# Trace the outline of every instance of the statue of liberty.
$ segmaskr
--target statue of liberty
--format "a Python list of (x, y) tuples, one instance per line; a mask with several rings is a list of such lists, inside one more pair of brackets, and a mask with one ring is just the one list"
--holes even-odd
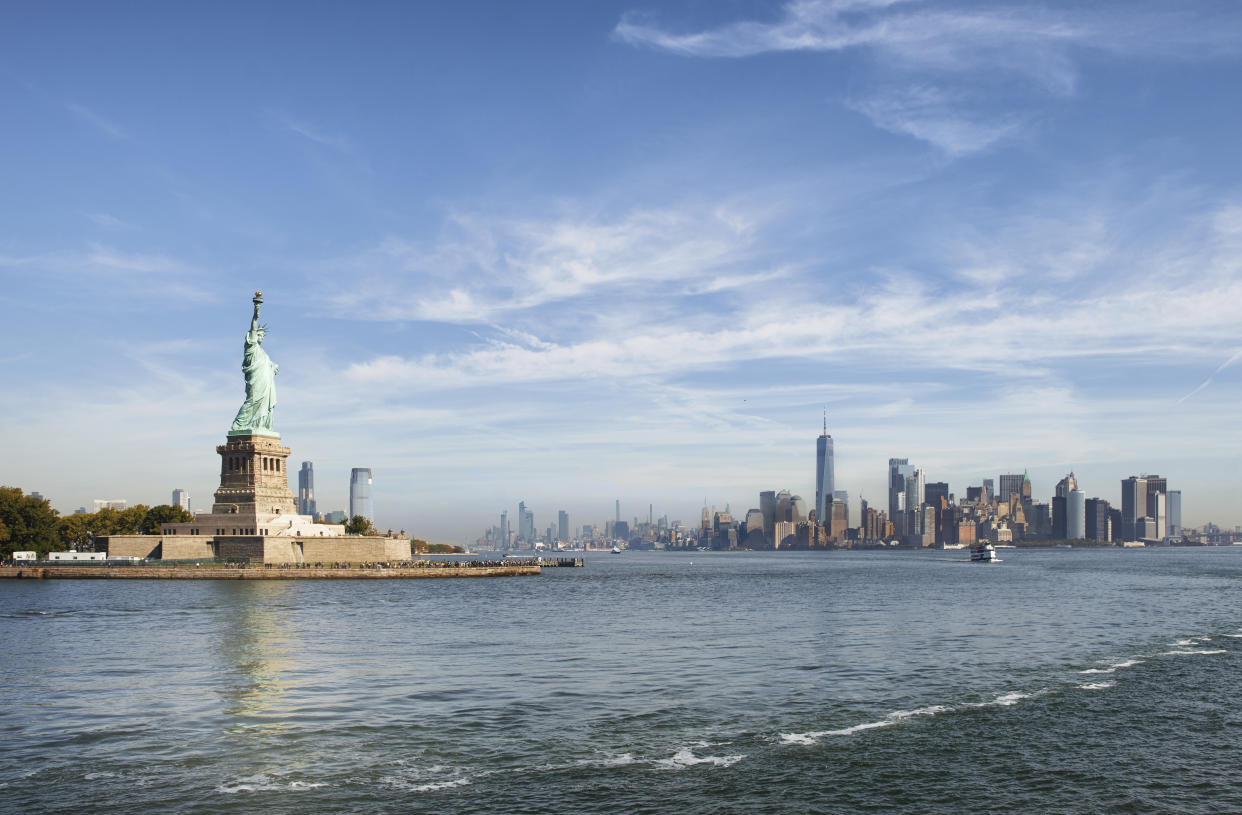
[(277, 403), (274, 378), (278, 371), (278, 367), (261, 347), (267, 328), (259, 324), (260, 309), (262, 302), (262, 293), (256, 291), (253, 301), (254, 309), (250, 330), (246, 334), (242, 367), (246, 379), (245, 389), (246, 397), (232, 424), (232, 431), (263, 431), (272, 432), (272, 413)]

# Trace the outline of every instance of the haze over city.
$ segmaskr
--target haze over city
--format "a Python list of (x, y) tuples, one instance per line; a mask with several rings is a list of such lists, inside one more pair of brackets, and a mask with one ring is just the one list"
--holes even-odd
[(1156, 471), (1184, 492), (1184, 525), (1242, 523), (1233, 486), (1241, 444), (1242, 168), (1235, 86), (1242, 52), (1242, 9), (1232, 3), (941, 3), (840, 0), (836, 2), (512, 5), (135, 8), (44, 3), (12, 9), (0, 34), (3, 301), (6, 345), (0, 482), (43, 493), (64, 514), (99, 497), (162, 504), (178, 486), (207, 508), (218, 479), (215, 451), (241, 401), (240, 355), (253, 291), (264, 291), (265, 348), (280, 367), (275, 425), (295, 462), (314, 461), (319, 509), (346, 508), (350, 467), (372, 468), (376, 524), (434, 539), (469, 541), (523, 499), (543, 528), (565, 509), (575, 525), (648, 514), (694, 522), (703, 504), (745, 513), (763, 489), (814, 495), (815, 443), (827, 408), (838, 487), (882, 505), (888, 458), (903, 456), (957, 492), (999, 474), (1028, 471), (1039, 497), (1072, 469), (1086, 495), (1116, 500), (1121, 478)]

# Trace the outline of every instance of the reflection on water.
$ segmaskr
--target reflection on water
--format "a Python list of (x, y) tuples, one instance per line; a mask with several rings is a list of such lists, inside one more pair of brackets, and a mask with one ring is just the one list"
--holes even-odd
[(294, 657), (296, 650), (290, 646), (290, 628), (296, 624), (296, 613), (287, 605), (292, 585), (283, 581), (219, 581), (211, 584), (218, 594), (218, 603), (232, 610), (222, 618), (214, 650), (219, 679), (215, 686), (224, 703), (224, 712), (230, 717), (223, 728), (228, 733), (270, 735), (287, 729), (287, 714), (294, 703), (289, 692), (296, 687), (289, 677), (295, 668)]

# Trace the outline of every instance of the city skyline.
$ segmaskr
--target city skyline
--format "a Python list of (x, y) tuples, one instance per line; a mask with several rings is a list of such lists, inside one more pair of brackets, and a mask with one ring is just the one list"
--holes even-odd
[[(737, 6), (685, 3), (370, 5), (365, 12), (280, 6), (216, 9), (32, 5), (0, 33), (0, 89), (10, 116), (0, 135), (6, 186), (0, 243), (10, 387), (0, 393), (0, 482), (45, 494), (64, 515), (102, 495), (163, 504), (174, 487), (207, 501), (217, 475), (200, 463), (238, 407), (239, 298), (264, 290), (281, 400), (274, 424), (297, 459), (316, 462), (315, 501), (322, 512), (348, 507), (349, 472), (361, 462), (374, 470), (375, 523), (435, 540), (468, 541), (524, 500), (544, 528), (564, 509), (574, 524), (605, 522), (615, 501), (692, 523), (704, 502), (745, 513), (758, 491), (784, 488), (814, 501), (817, 475), (809, 451), (825, 405), (830, 413), (835, 486), (877, 508), (887, 505), (886, 460), (900, 456), (959, 494), (984, 478), (1025, 471), (1044, 500), (1071, 470), (1087, 495), (1120, 506), (1120, 479), (1157, 471), (1185, 492), (1184, 526), (1242, 523), (1231, 481), (1242, 446), (1242, 338), (1234, 304), (1242, 298), (1242, 175), (1234, 141), (1242, 111), (1229, 103), (1242, 54), (1242, 8), (1218, 3), (802, 2)], [(298, 29), (275, 50), (259, 32), (286, 29)]]

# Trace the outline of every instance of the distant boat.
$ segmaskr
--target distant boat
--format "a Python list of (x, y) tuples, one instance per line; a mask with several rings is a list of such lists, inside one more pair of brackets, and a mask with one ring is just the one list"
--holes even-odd
[(1061, 549), (1071, 549), (1073, 548), (1072, 544), (1056, 544), (1054, 548)]
[(618, 546), (614, 544), (610, 551), (611, 551), (612, 554), (620, 554), (622, 551)]
[(995, 547), (989, 543), (985, 543), (971, 548), (971, 562), (1002, 562), (996, 557)]

